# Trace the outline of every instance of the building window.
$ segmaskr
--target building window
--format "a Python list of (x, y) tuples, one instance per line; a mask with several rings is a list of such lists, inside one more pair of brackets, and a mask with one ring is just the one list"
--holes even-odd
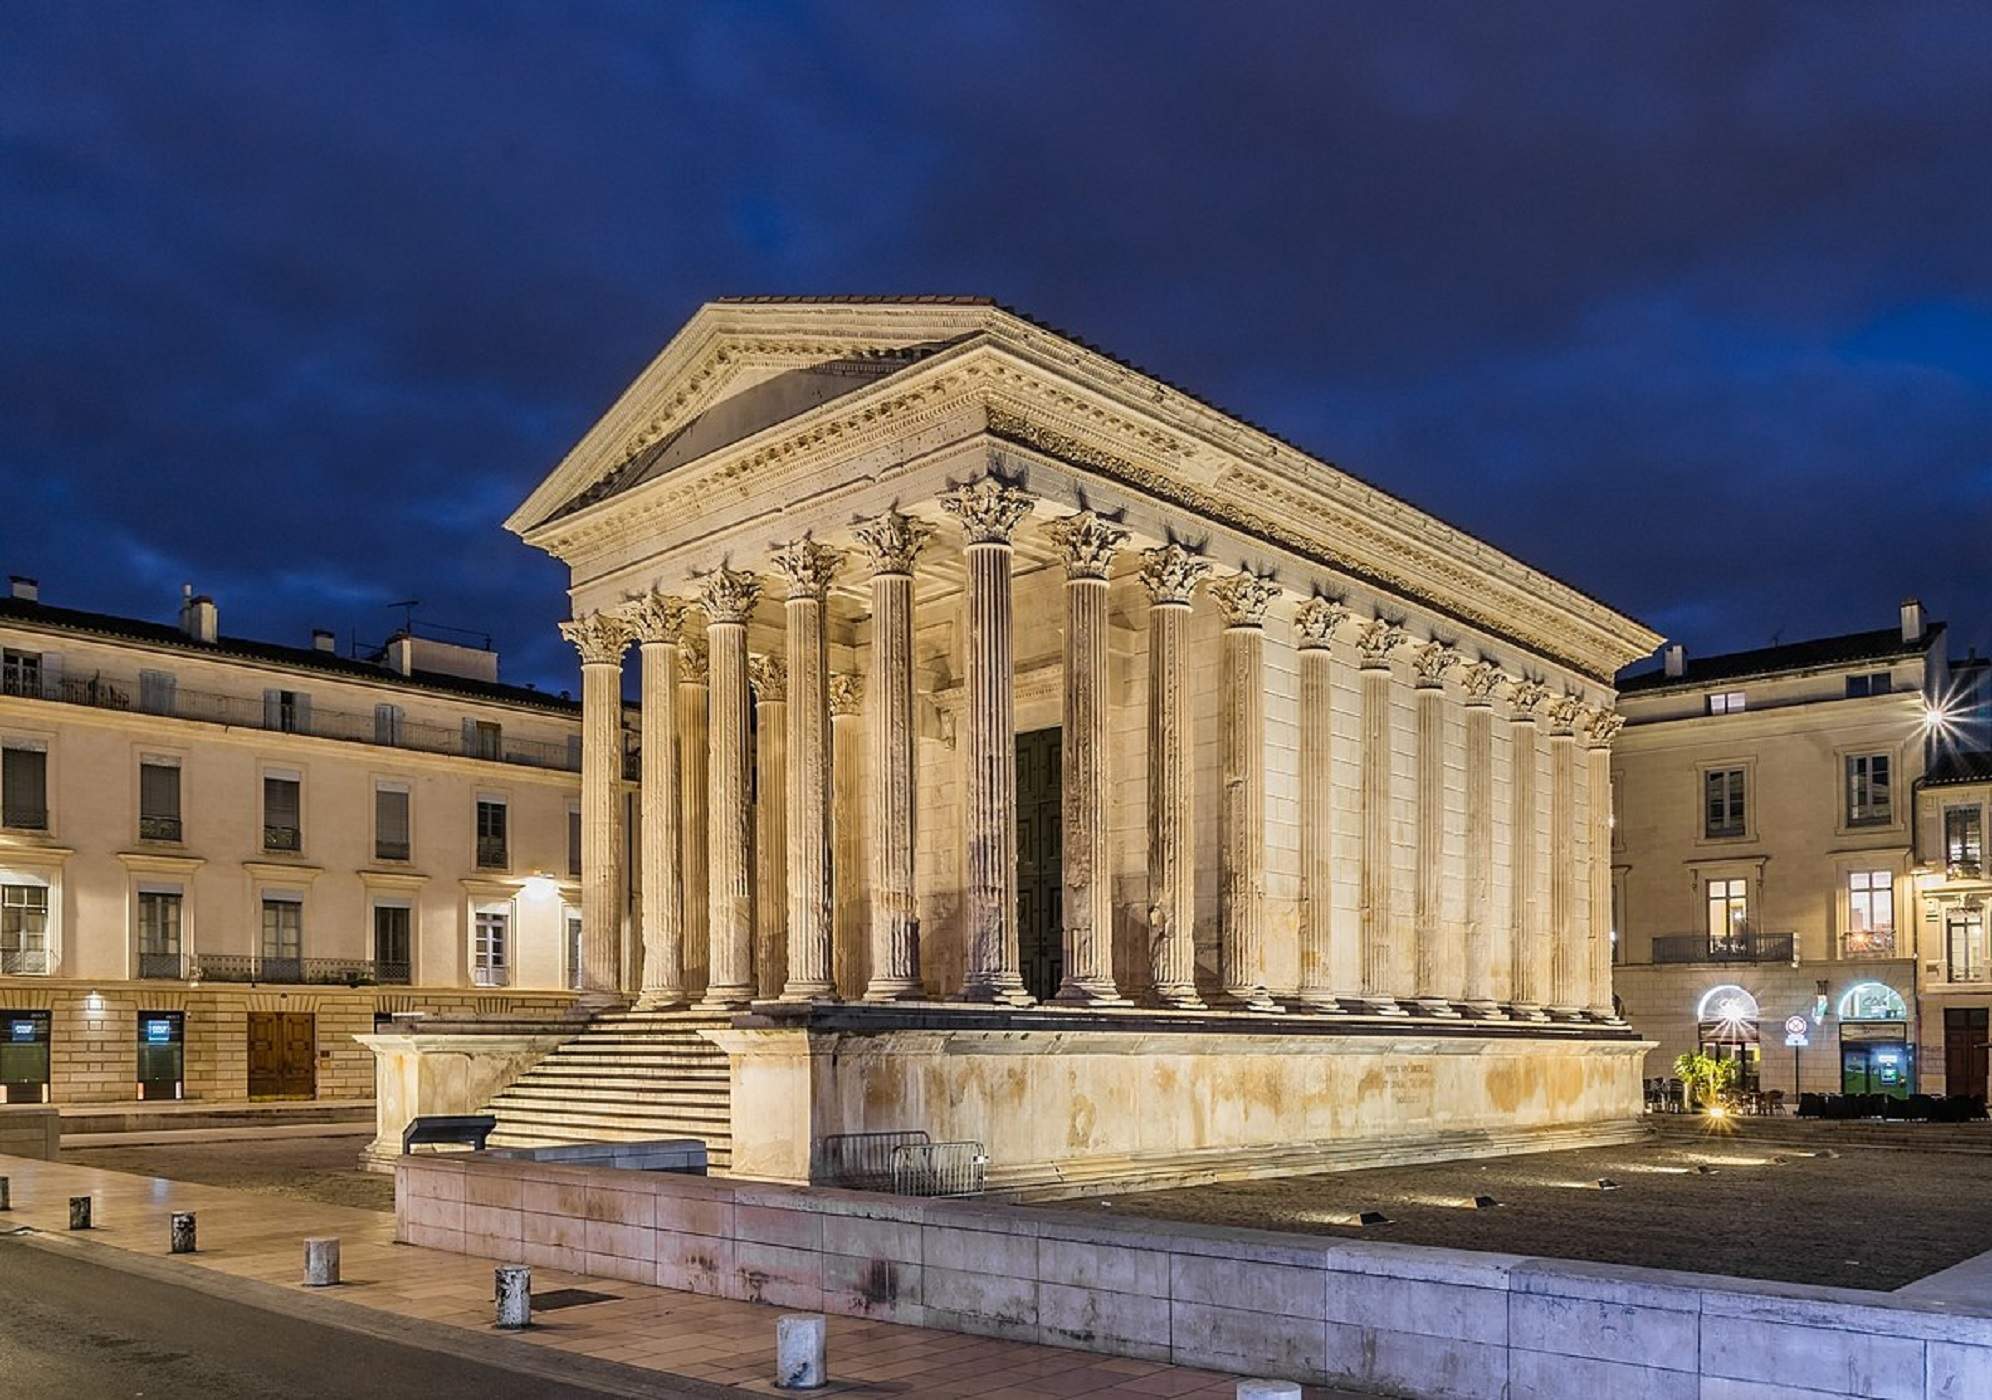
[(1741, 768), (1708, 770), (1704, 775), (1705, 809), (1704, 834), (1711, 838), (1737, 837), (1745, 834), (1745, 771)]
[(264, 728), (287, 733), (311, 733), (310, 712), (310, 697), (307, 693), (282, 689), (269, 689), (264, 692)]
[(1946, 917), (1947, 981), (1973, 983), (1986, 981), (1983, 915), (1978, 906), (1957, 906), (1949, 910)]
[(181, 771), (177, 760), (151, 757), (141, 759), (139, 778), (139, 837), (143, 840), (179, 842), (183, 839), (181, 811)]
[(183, 975), (181, 928), (182, 920), (182, 897), (179, 891), (141, 890), (138, 896), (138, 973), (140, 978), (180, 979)]
[(1848, 924), (1845, 945), (1848, 956), (1888, 955), (1894, 952), (1893, 877), (1889, 871), (1854, 871), (1848, 875)]
[(392, 704), (382, 703), (376, 705), (374, 713), (375, 743), (386, 746), (400, 746), (404, 743), (405, 713), (402, 707)]
[(505, 986), (508, 982), (509, 910), (502, 907), (479, 909), (475, 914), (474, 983), (480, 986)]
[(1707, 712), (1712, 715), (1735, 713), (1745, 710), (1745, 693), (1741, 691), (1731, 691), (1712, 694), (1707, 697)]
[(466, 721), (465, 728), (466, 748), (469, 756), (495, 761), (502, 759), (502, 725), (486, 721)]
[(266, 982), (302, 982), (302, 902), (293, 898), (266, 897), (262, 903), (262, 924), (260, 950), (260, 978)]
[(569, 808), (567, 816), (568, 874), (577, 877), (582, 874), (582, 815), (579, 808)]
[(44, 975), (51, 972), (48, 942), (48, 889), (46, 885), (0, 884), (0, 973), (15, 975)]
[(373, 939), (376, 980), (383, 984), (407, 985), (412, 979), (412, 910), (407, 904), (382, 904), (373, 906)]
[(0, 692), (10, 696), (33, 698), (43, 698), (43, 670), (41, 653), (9, 649), (0, 652)]
[(1706, 885), (1708, 938), (1712, 951), (1739, 951), (1745, 941), (1748, 927), (1748, 905), (1747, 882), (1744, 878), (1712, 879)]
[(1944, 813), (1945, 853), (1948, 870), (1952, 876), (1975, 878), (1980, 874), (1982, 866), (1982, 815), (1978, 805), (1947, 807)]
[(566, 946), (567, 986), (571, 989), (579, 989), (582, 981), (582, 911), (567, 905), (563, 911), (563, 920)]
[(274, 852), (301, 852), (301, 817), (300, 782), (296, 777), (266, 775), (264, 779), (264, 849)]
[(1847, 756), (1845, 760), (1846, 795), (1846, 818), (1848, 825), (1882, 825), (1892, 821), (1892, 772), (1890, 755), (1883, 753)]
[(0, 749), (0, 826), (41, 832), (48, 828), (48, 817), (46, 788), (47, 758), (45, 749), (10, 743)]
[(411, 857), (412, 845), (409, 792), (401, 788), (378, 787), (376, 791), (375, 836), (375, 859), (390, 861), (408, 861)]
[(1907, 1007), (1901, 995), (1886, 985), (1878, 982), (1864, 982), (1850, 988), (1843, 996), (1839, 1005), (1839, 1014), (1844, 1021), (1907, 1020)]
[(505, 802), (495, 799), (478, 799), (476, 806), (476, 863), (480, 868), (503, 869), (508, 866), (507, 835), (507, 808)]
[(1892, 688), (1891, 673), (1886, 671), (1847, 676), (1846, 681), (1846, 694), (1848, 698), (1888, 695)]
[(148, 714), (169, 715), (176, 713), (177, 687), (176, 679), (173, 673), (153, 670), (141, 670), (139, 674), (140, 709)]

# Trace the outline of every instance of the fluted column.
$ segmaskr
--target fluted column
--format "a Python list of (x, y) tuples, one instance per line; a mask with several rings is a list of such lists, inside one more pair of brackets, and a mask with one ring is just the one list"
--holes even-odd
[(1576, 698), (1565, 696), (1552, 701), (1546, 710), (1551, 726), (1549, 745), (1551, 764), (1549, 880), (1549, 910), (1551, 1011), (1558, 1016), (1575, 1017), (1587, 1000), (1583, 980), (1588, 977), (1588, 962), (1581, 944), (1576, 918), (1579, 884), (1577, 867), (1575, 799), (1576, 791), (1574, 726), (1581, 708)]
[(1063, 555), (1066, 568), (1062, 748), (1063, 977), (1055, 1001), (1080, 1005), (1126, 1004), (1117, 987), (1113, 967), (1111, 866), (1108, 825), (1110, 736), (1109, 723), (1108, 575), (1114, 555), (1125, 542), (1128, 533), (1086, 510), (1053, 522), (1047, 531)]
[(834, 980), (841, 994), (855, 998), (864, 994), (870, 969), (868, 877), (865, 861), (865, 815), (869, 796), (864, 781), (865, 767), (864, 688), (861, 676), (840, 674), (830, 676), (828, 689), (832, 731), (833, 798), (831, 804), (833, 844), (832, 870), (834, 887), (832, 946)]
[(828, 590), (842, 559), (840, 552), (806, 538), (777, 550), (770, 563), (787, 585), (785, 608), (788, 677), (786, 817), (787, 909), (787, 980), (781, 994), (784, 1000), (833, 1000), (837, 994), (832, 963), (833, 887), (831, 808), (832, 772), (827, 623)]
[(561, 624), (561, 631), (580, 653), (583, 678), (582, 812), (583, 914), (580, 988), (584, 1002), (603, 1004), (621, 998), (620, 909), (621, 880), (619, 827), (621, 768), (621, 660), (632, 636), (627, 622), (616, 614), (598, 612)]
[(1197, 992), (1194, 929), (1193, 737), (1188, 678), (1188, 629), (1192, 591), (1211, 570), (1210, 563), (1173, 544), (1143, 552), (1141, 578), (1150, 596), (1147, 783), (1150, 977), (1153, 997), (1164, 1006), (1199, 1009), (1203, 1004)]
[(646, 1007), (674, 1007), (685, 1003), (682, 855), (678, 693), (679, 687), (679, 639), (685, 622), (686, 601), (653, 591), (628, 603), (622, 611), (640, 647), (642, 667), (641, 821), (641, 933), (644, 955), (639, 1004)]
[(1224, 619), (1220, 701), (1222, 788), (1220, 812), (1219, 973), (1221, 1000), (1230, 1008), (1257, 1011), (1279, 1010), (1264, 986), (1265, 770), (1264, 617), (1279, 590), (1271, 580), (1240, 571), (1207, 586)]
[(1320, 1012), (1343, 1012), (1342, 997), (1355, 992), (1339, 985), (1333, 936), (1332, 765), (1332, 640), (1337, 629), (1351, 616), (1349, 609), (1328, 599), (1310, 598), (1296, 610), (1295, 629), (1300, 677), (1299, 792), (1299, 984), (1295, 1000), (1304, 1009)]
[(679, 680), (676, 697), (679, 765), (681, 917), (683, 924), (683, 966), (687, 994), (702, 995), (710, 977), (709, 859), (710, 833), (708, 792), (709, 714), (709, 654), (703, 626), (688, 622), (679, 643)]
[(1624, 723), (1623, 717), (1606, 710), (1593, 710), (1585, 728), (1586, 734), (1589, 931), (1589, 966), (1588, 1008), (1593, 1018), (1608, 1021), (1617, 1020), (1613, 994), (1612, 929), (1612, 799), (1610, 766), (1611, 744)]
[(1392, 778), (1391, 653), (1410, 640), (1403, 628), (1378, 618), (1366, 624), (1358, 640), (1362, 705), (1360, 792), (1362, 820), (1359, 921), (1362, 998), (1371, 1010), (1381, 1014), (1406, 1014), (1396, 995), (1401, 986), (1397, 951), (1393, 944), (1393, 910), (1391, 824)]
[(1492, 908), (1494, 814), (1492, 697), (1500, 674), (1484, 660), (1462, 668), (1461, 684), (1465, 699), (1465, 910), (1463, 986), (1468, 1010), (1479, 1018), (1501, 1019), (1498, 991), (1511, 958), (1506, 937), (1506, 922)]
[(1510, 696), (1511, 840), (1512, 887), (1509, 920), (1512, 958), (1511, 1011), (1520, 1019), (1547, 1020), (1543, 1007), (1549, 997), (1546, 925), (1538, 898), (1539, 741), (1536, 711), (1547, 697), (1547, 688), (1537, 681), (1524, 680), (1513, 683)]
[(1432, 1016), (1457, 1017), (1456, 1002), (1463, 994), (1457, 938), (1444, 909), (1445, 762), (1445, 674), (1460, 662), (1456, 649), (1436, 640), (1417, 648), (1412, 657), (1415, 691), (1416, 747), (1415, 897), (1412, 983), (1421, 1013)]
[(916, 998), (921, 994), (919, 933), (914, 891), (916, 775), (914, 769), (913, 569), (918, 554), (932, 533), (931, 526), (891, 510), (854, 530), (873, 567), (871, 668), (872, 712), (870, 836), (872, 853), (870, 975), (864, 1000), (876, 1002)]
[(753, 822), (753, 876), (754, 898), (753, 980), (758, 998), (771, 999), (782, 995), (788, 973), (790, 864), (786, 798), (792, 767), (789, 739), (788, 671), (781, 656), (752, 656), (749, 660), (750, 688), (754, 707)]
[(752, 574), (722, 567), (703, 577), (700, 598), (706, 615), (710, 668), (710, 727), (708, 760), (709, 844), (708, 909), (711, 969), (703, 1004), (715, 1008), (741, 1007), (752, 999), (753, 892), (750, 861), (752, 820), (748, 799), (749, 696), (747, 625), (761, 587)]
[(992, 477), (944, 494), (939, 504), (960, 522), (966, 535), (964, 814), (966, 967), (959, 1000), (1021, 1005), (1032, 1002), (1022, 983), (1016, 914), (1016, 798), (1012, 571), (1014, 530), (1035, 504), (1029, 495)]

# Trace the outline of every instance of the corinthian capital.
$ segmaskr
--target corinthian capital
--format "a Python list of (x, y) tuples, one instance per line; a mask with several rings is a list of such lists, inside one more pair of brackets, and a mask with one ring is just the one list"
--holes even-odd
[(1047, 532), (1063, 556), (1069, 579), (1103, 579), (1107, 577), (1113, 556), (1129, 538), (1127, 531), (1101, 519), (1091, 511), (1081, 511), (1048, 523)]
[(841, 673), (830, 676), (828, 700), (832, 716), (858, 715), (862, 712), (864, 696), (863, 678), (859, 675)]
[(1609, 748), (1625, 724), (1625, 717), (1602, 707), (1590, 709), (1587, 713), (1584, 727), (1587, 741), (1591, 748)]
[(787, 583), (787, 596), (792, 599), (823, 599), (844, 557), (840, 551), (805, 537), (777, 549), (770, 558), (770, 566)]
[(1178, 544), (1170, 544), (1142, 552), (1141, 580), (1155, 604), (1189, 604), (1194, 590), (1212, 571), (1212, 563), (1191, 553)]
[(702, 576), (699, 584), (701, 605), (708, 618), (708, 625), (725, 624), (745, 624), (750, 618), (761, 591), (761, 583), (752, 573), (732, 569), (724, 565)]
[(1416, 685), (1421, 688), (1441, 687), (1445, 673), (1461, 662), (1461, 656), (1454, 647), (1439, 641), (1433, 640), (1416, 649), (1411, 656)]
[(680, 637), (680, 684), (706, 685), (709, 679), (710, 661), (708, 644), (703, 636), (688, 628)]
[(1409, 633), (1401, 626), (1379, 617), (1372, 619), (1363, 625), (1357, 639), (1361, 668), (1374, 670), (1388, 669), (1391, 653), (1410, 642)]
[(1501, 683), (1503, 678), (1499, 670), (1487, 661), (1477, 661), (1461, 667), (1460, 681), (1465, 694), (1466, 704), (1470, 706), (1483, 706), (1491, 703), (1494, 693)]
[(1297, 644), (1300, 649), (1324, 649), (1329, 647), (1337, 630), (1353, 616), (1351, 610), (1341, 603), (1318, 597), (1311, 597), (1296, 608), (1294, 624)]
[(561, 634), (575, 646), (584, 665), (618, 665), (632, 637), (628, 622), (616, 613), (597, 611), (560, 624)]
[(939, 499), (941, 508), (961, 522), (969, 544), (986, 543), (1008, 544), (1016, 527), (1034, 508), (1035, 500), (1025, 492), (993, 477), (986, 477), (943, 494)]
[(788, 676), (785, 659), (774, 655), (759, 655), (749, 657), (748, 666), (750, 684), (757, 700), (764, 703), (786, 702)]
[(641, 643), (677, 642), (683, 629), (690, 605), (687, 600), (654, 591), (631, 597), (617, 611), (628, 626), (635, 640)]
[(1510, 678), (1509, 703), (1516, 717), (1533, 716), (1550, 696), (1549, 687), (1541, 681), (1525, 678)]
[(1261, 627), (1270, 604), (1280, 595), (1279, 586), (1268, 578), (1241, 571), (1211, 583), (1206, 591), (1217, 602), (1227, 627)]
[(912, 574), (916, 557), (934, 532), (933, 527), (925, 522), (902, 514), (895, 510), (888, 510), (884, 514), (856, 526), (853, 533), (870, 557), (875, 574)]
[(1585, 708), (1577, 696), (1565, 694), (1549, 701), (1545, 711), (1554, 734), (1571, 734)]

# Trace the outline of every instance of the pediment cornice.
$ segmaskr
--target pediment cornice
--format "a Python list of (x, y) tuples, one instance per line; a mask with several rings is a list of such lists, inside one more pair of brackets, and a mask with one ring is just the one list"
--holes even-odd
[[(1569, 586), (1369, 485), (1096, 353), (1003, 312), (973, 307), (985, 321), (979, 330), (909, 362), (896, 373), (675, 469), (654, 480), (520, 532), (528, 541), (579, 568), (610, 551), (626, 550), (721, 491), (799, 486), (856, 455), (907, 437), (952, 416), (965, 418), (1005, 444), (1093, 474), (1525, 647), (1608, 685), (1614, 671), (1658, 646), (1658, 635)], [(754, 341), (752, 355), (808, 363), (812, 341), (793, 334)], [(750, 352), (742, 340), (723, 348), (725, 365)], [(837, 350), (873, 343), (847, 334)]]

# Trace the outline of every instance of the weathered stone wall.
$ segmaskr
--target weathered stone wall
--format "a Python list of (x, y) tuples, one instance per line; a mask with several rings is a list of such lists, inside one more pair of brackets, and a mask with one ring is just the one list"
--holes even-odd
[(1962, 1400), (1983, 1395), (1992, 1369), (1992, 1306), (1594, 1264), (1123, 1219), (982, 1203), (915, 1199), (450, 1155), (397, 1161), (397, 1238), (419, 1246), (717, 1296), (1402, 1396), (1473, 1400), (1595, 1400), (1599, 1397), (1889, 1397), (1893, 1400)]

